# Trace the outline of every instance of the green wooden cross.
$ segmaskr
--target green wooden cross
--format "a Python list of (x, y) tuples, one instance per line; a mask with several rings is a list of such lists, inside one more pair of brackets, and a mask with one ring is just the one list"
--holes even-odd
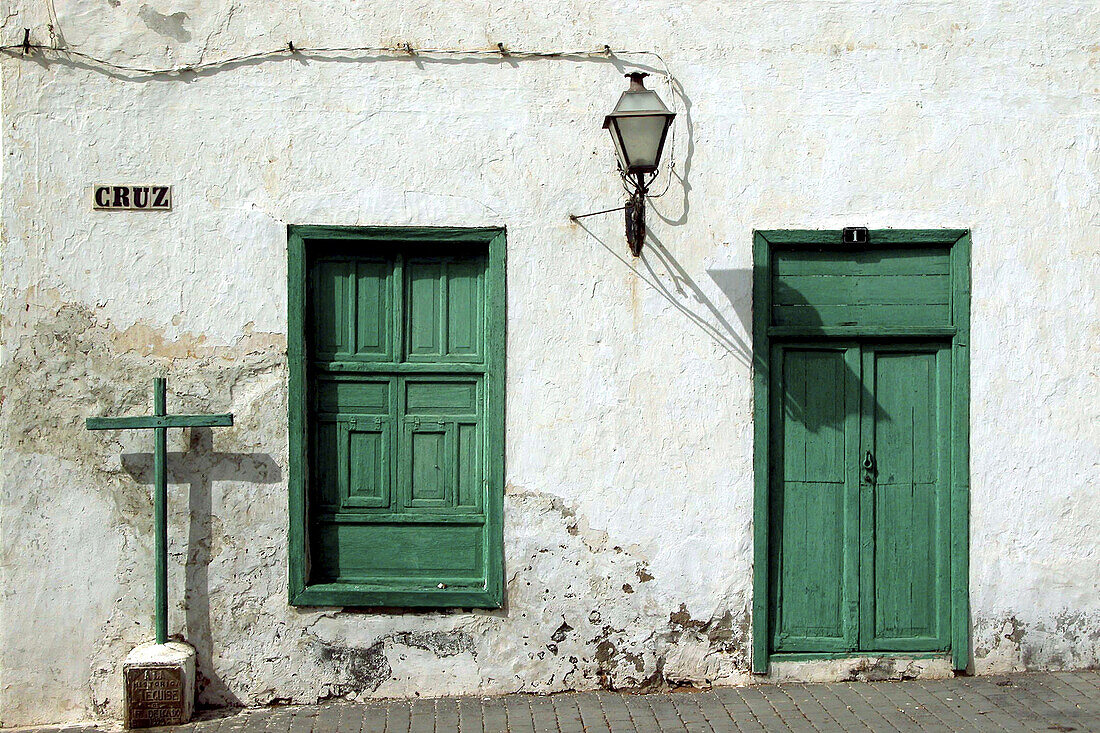
[(155, 378), (154, 383), (154, 412), (153, 416), (109, 418), (88, 418), (85, 423), (88, 430), (152, 429), (154, 433), (154, 494), (156, 641), (159, 645), (167, 642), (168, 607), (167, 586), (167, 429), (172, 428), (232, 426), (233, 414), (195, 415), (168, 415), (166, 408), (166, 378)]

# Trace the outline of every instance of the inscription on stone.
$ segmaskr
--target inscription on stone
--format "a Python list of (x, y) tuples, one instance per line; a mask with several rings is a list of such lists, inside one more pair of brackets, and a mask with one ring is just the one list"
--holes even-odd
[(185, 709), (182, 668), (178, 667), (144, 667), (136, 666), (125, 669), (125, 690), (126, 728), (137, 728), (182, 724), (187, 722), (187, 713)]

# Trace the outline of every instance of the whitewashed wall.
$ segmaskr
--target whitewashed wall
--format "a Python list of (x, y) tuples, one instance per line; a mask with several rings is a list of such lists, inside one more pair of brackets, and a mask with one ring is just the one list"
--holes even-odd
[[(654, 83), (679, 114), (673, 153), (678, 177), (650, 209), (653, 240), (638, 261), (627, 255), (620, 213), (572, 225), (566, 216), (622, 203), (602, 120), (640, 56), (609, 60), (283, 58), (197, 75), (138, 80), (42, 55), (2, 59), (2, 576), (0, 580), (0, 722), (12, 725), (118, 715), (122, 656), (151, 634), (151, 514), (147, 435), (87, 433), (84, 417), (148, 411), (152, 376), (168, 373), (171, 410), (234, 411), (236, 426), (192, 436), (172, 431), (169, 451), (191, 453), (172, 467), (170, 548), (173, 603), (170, 629), (198, 646), (203, 703), (310, 702), (333, 696), (405, 696), (748, 681), (751, 587), (750, 245), (752, 228), (967, 227), (974, 231), (971, 586), (976, 672), (1100, 664), (1100, 497), (1097, 480), (1100, 247), (1100, 10), (1093, 0), (1053, 0), (1044, 3), (946, 2), (478, 2), (285, 3), (260, 0), (12, 0), (0, 30), (2, 42), (56, 42), (121, 63), (156, 66), (208, 61), (271, 47), (374, 45), (650, 49), (665, 57), (683, 92)], [(498, 612), (370, 614), (288, 607), (286, 585), (287, 492), (285, 231), (287, 224), (507, 226), (508, 232), (506, 607)], [(93, 213), (87, 187), (101, 182), (173, 184), (176, 208), (170, 213)], [(831, 665), (825, 675), (856, 675), (860, 665)]]

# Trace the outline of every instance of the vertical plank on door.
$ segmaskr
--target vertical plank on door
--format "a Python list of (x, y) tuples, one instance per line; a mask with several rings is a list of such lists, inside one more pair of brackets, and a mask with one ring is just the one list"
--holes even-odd
[(946, 423), (940, 415), (941, 378), (936, 349), (898, 350), (890, 347), (865, 349), (865, 393), (871, 406), (864, 410), (864, 449), (872, 452), (876, 465), (872, 481), (864, 481), (861, 520), (863, 584), (861, 618), (861, 646), (866, 649), (929, 650), (947, 647), (945, 619), (948, 599), (940, 583), (947, 566), (945, 535), (947, 496), (941, 461)]
[(809, 348), (787, 347), (780, 352), (781, 393), (776, 409), (781, 434), (776, 445), (779, 467), (772, 502), (772, 577), (773, 646), (776, 650), (841, 651), (851, 647), (850, 626), (847, 621), (852, 540), (846, 535), (847, 501), (848, 412), (849, 372), (844, 348)]

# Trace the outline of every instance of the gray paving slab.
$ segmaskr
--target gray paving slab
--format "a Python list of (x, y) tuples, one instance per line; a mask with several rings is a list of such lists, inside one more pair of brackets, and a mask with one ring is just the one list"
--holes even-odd
[(569, 696), (575, 701), (582, 721), (583, 730), (589, 733), (610, 733), (610, 728), (596, 692), (585, 692)]
[[(203, 711), (187, 726), (159, 728), (165, 733), (670, 733), (723, 733), (791, 731), (818, 733), (841, 731), (972, 733), (1031, 731), (1100, 733), (1100, 671), (1040, 673), (894, 682), (810, 684), (759, 684), (743, 687), (655, 694), (596, 691), (545, 696), (529, 695), (374, 701), (363, 703), (334, 702), (311, 706), (242, 710)], [(19, 729), (21, 733), (88, 733), (119, 729), (119, 725), (75, 726)]]

